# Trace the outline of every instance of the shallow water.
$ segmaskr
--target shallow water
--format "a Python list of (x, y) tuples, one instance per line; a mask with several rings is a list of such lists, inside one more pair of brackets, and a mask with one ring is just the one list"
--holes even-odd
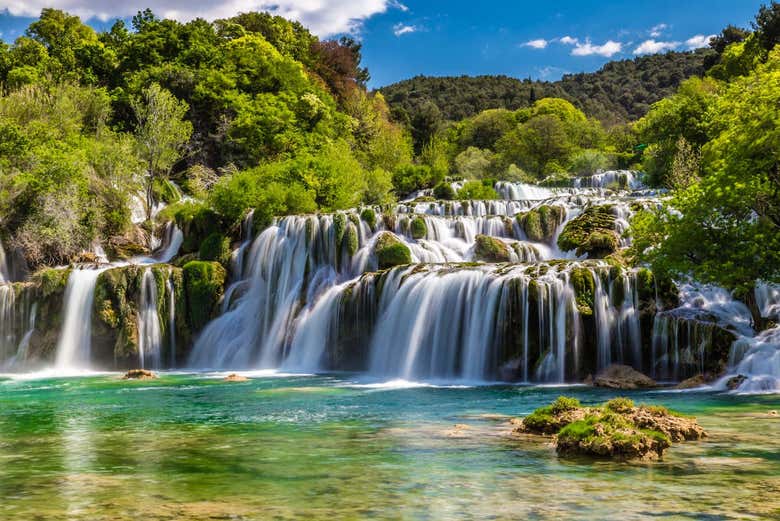
[(780, 518), (780, 418), (767, 413), (780, 408), (780, 397), (692, 393), (629, 393), (637, 401), (663, 404), (698, 417), (711, 436), (706, 441), (674, 445), (662, 462), (629, 464), (558, 459), (551, 446), (540, 440), (511, 438), (505, 416), (522, 416), (564, 392), (588, 403), (605, 401), (616, 393), (585, 388), (421, 386), (399, 381), (383, 385), (355, 380), (350, 376), (298, 376), (265, 374), (246, 383), (225, 383), (219, 375), (168, 374), (155, 381), (127, 382), (114, 375), (0, 380), (0, 519), (7, 520), (170, 520), (373, 519), (445, 520), (573, 519), (616, 520), (651, 519), (712, 520)]

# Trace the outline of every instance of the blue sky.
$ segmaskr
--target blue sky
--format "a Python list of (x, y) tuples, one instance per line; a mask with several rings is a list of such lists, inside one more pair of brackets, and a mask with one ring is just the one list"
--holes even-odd
[(707, 36), (717, 33), (729, 23), (747, 27), (764, 0), (617, 0), (499, 1), (345, 0), (185, 0), (148, 0), (143, 3), (99, 0), (0, 0), (0, 31), (4, 39), (11, 41), (20, 34), (42, 7), (57, 7), (79, 15), (97, 28), (109, 27), (112, 18), (129, 16), (148, 5), (158, 14), (186, 21), (197, 16), (213, 19), (255, 9), (275, 9), (278, 14), (300, 20), (323, 38), (349, 32), (360, 38), (364, 46), (364, 61), (372, 75), (371, 87), (377, 87), (416, 75), (504, 74), (515, 77), (556, 80), (566, 73), (596, 70), (608, 61), (672, 49), (682, 50), (705, 44)]

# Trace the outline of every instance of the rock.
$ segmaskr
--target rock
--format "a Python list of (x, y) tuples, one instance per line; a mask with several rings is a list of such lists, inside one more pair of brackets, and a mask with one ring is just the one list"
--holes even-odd
[(567, 223), (557, 240), (559, 248), (563, 251), (569, 251), (574, 250), (578, 256), (587, 254), (589, 258), (603, 258), (617, 251), (619, 247), (619, 236), (615, 229), (615, 216), (612, 205), (590, 206), (579, 216)]
[(246, 382), (250, 380), (247, 377), (233, 373), (224, 378), (224, 381), (229, 382)]
[(156, 379), (157, 375), (152, 372), (148, 370), (142, 369), (134, 369), (128, 371), (123, 377), (123, 379), (128, 380), (143, 380)]
[(659, 459), (672, 442), (678, 442), (701, 439), (707, 435), (694, 418), (688, 418), (659, 406), (635, 406), (631, 400), (624, 398), (616, 398), (599, 407), (584, 407), (574, 398), (559, 397), (553, 404), (536, 410), (520, 422), (513, 422), (515, 434), (538, 434), (545, 435), (556, 434), (555, 445), (557, 453), (562, 456), (588, 456), (621, 460), (652, 460)]
[(566, 216), (566, 208), (556, 205), (543, 205), (528, 211), (516, 215), (516, 219), (528, 239), (535, 242), (548, 242), (552, 240), (559, 226), (564, 220)]
[(184, 286), (186, 295), (188, 324), (193, 332), (200, 331), (219, 311), (219, 303), (223, 295), (227, 274), (223, 266), (217, 262), (191, 261), (183, 267)]
[(491, 263), (504, 263), (511, 261), (510, 247), (504, 242), (497, 238), (483, 235), (476, 235), (474, 254), (475, 260)]
[(373, 230), (375, 229), (377, 220), (375, 211), (371, 208), (365, 208), (360, 215), (361, 220), (367, 223), (369, 227)]
[(224, 266), (228, 266), (230, 261), (231, 253), (230, 242), (229, 238), (220, 233), (216, 232), (207, 236), (200, 245), (198, 255), (200, 261), (214, 261), (218, 262)]
[(727, 380), (726, 385), (727, 389), (731, 390), (735, 390), (739, 388), (748, 378), (744, 375), (737, 375)]
[(381, 232), (377, 238), (374, 245), (374, 253), (380, 270), (387, 269), (397, 266), (409, 264), (412, 262), (411, 253), (409, 249), (397, 236), (390, 232)]
[(707, 381), (704, 375), (699, 374), (682, 381), (674, 388), (683, 390), (697, 388), (706, 385)]
[(593, 382), (594, 386), (616, 389), (637, 389), (658, 387), (658, 384), (650, 378), (629, 366), (617, 364), (613, 364), (596, 375)]
[(416, 240), (423, 239), (427, 236), (427, 226), (424, 220), (420, 217), (416, 217), (411, 221), (410, 226), (412, 238)]

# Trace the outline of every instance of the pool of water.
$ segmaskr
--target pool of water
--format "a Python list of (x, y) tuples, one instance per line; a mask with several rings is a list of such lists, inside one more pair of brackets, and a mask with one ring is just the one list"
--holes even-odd
[(458, 386), (417, 386), (399, 382), (372, 385), (347, 375), (323, 376), (257, 375), (246, 383), (226, 383), (221, 375), (168, 373), (153, 381), (123, 381), (115, 374), (62, 378), (0, 378), (0, 520), (194, 520), (211, 519), (256, 520), (319, 519), (500, 520), (592, 519), (597, 520), (674, 519), (689, 520), (780, 519), (780, 418), (770, 413), (780, 408), (780, 397), (681, 392), (621, 393), (641, 402), (662, 404), (698, 417), (710, 436), (704, 441), (672, 446), (662, 462), (631, 464), (559, 459), (548, 442), (511, 437), (507, 417), (524, 415), (564, 393), (597, 404), (617, 394), (584, 387)]

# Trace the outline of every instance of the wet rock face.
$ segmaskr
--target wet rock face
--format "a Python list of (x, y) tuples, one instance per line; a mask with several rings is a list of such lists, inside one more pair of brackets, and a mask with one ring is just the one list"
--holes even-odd
[(674, 442), (698, 440), (707, 435), (694, 418), (688, 418), (658, 406), (635, 406), (632, 401), (624, 398), (616, 398), (599, 407), (582, 407), (576, 399), (560, 397), (552, 405), (538, 409), (518, 423), (514, 430), (515, 434), (528, 434), (555, 435), (556, 452), (562, 457), (583, 456), (621, 460), (655, 460), (661, 458), (664, 452)]
[(152, 372), (148, 370), (140, 369), (135, 369), (127, 371), (123, 377), (123, 379), (128, 380), (143, 380), (156, 379), (157, 375)]
[(652, 379), (629, 366), (623, 365), (615, 364), (608, 367), (596, 375), (593, 381), (593, 386), (617, 389), (638, 389), (658, 387), (658, 384)]
[(607, 205), (603, 206), (590, 206), (580, 215), (566, 224), (558, 239), (558, 246), (563, 251), (569, 251), (574, 250), (578, 256), (586, 255), (590, 258), (603, 258), (616, 252), (619, 248), (620, 243), (618, 234), (615, 229), (616, 219), (612, 206)]

